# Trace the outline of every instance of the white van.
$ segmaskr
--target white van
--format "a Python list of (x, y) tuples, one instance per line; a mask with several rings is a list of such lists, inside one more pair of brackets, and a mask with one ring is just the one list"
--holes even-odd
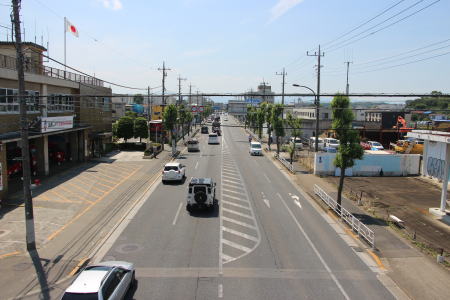
[(324, 142), (325, 146), (326, 147), (333, 148), (337, 149), (338, 148), (340, 143), (339, 140), (332, 138), (325, 138)]
[[(310, 149), (315, 149), (315, 141), (316, 137), (310, 137), (309, 142)], [(324, 139), (320, 138), (318, 138), (318, 148), (319, 150), (323, 150), (324, 148)]]
[(213, 133), (209, 134), (208, 140), (208, 144), (219, 144), (219, 139), (217, 134), (216, 133)]
[(187, 141), (187, 146), (188, 152), (200, 151), (199, 143), (197, 139), (191, 139)]
[(301, 138), (297, 137), (298, 138), (291, 137), (290, 142), (290, 143), (295, 145), (295, 149), (298, 150), (302, 150), (303, 148), (303, 146)]

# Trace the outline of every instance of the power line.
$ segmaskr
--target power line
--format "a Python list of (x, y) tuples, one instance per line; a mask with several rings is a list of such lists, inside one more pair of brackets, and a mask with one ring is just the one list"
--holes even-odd
[[(346, 44), (340, 45), (342, 42), (330, 47), (332, 48), (327, 50), (328, 52), (337, 50), (349, 45), (357, 42), (363, 39), (375, 34), (396, 24), (409, 18), (430, 7), (434, 5), (439, 2), (441, 0), (437, 0), (420, 9), (402, 18), (383, 27), (373, 32), (371, 32), (355, 40), (346, 43), (345, 42), (350, 40), (368, 31), (390, 19), (409, 9), (409, 8), (406, 9), (401, 12), (374, 26), (344, 41), (342, 41)], [(421, 0), (410, 6), (411, 7), (416, 5), (425, 0)]]
[(348, 31), (334, 39), (328, 42), (323, 44), (323, 46), (327, 45), (331, 43), (331, 44), (340, 39), (355, 31), (360, 28), (369, 23), (380, 16), (386, 13), (387, 12), (400, 4), (406, 0), (400, 0), (392, 5), (373, 17), (359, 25), (352, 29), (353, 30)]

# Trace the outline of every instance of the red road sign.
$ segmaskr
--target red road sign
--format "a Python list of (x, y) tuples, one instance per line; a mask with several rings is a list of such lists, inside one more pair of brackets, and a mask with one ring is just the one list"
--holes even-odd
[(198, 108), (199, 112), (203, 112), (204, 111), (204, 107), (203, 106), (199, 106)]
[(197, 112), (197, 107), (196, 106), (192, 106), (191, 109), (192, 112)]

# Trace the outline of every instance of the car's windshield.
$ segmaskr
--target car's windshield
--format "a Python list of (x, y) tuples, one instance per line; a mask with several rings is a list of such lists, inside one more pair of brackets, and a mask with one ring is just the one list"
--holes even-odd
[(179, 168), (176, 166), (165, 166), (164, 169), (166, 171), (175, 170), (173, 171), (178, 171)]
[(67, 292), (63, 295), (62, 300), (98, 300), (98, 293), (67, 293)]
[(339, 141), (335, 139), (329, 139), (328, 142), (332, 144), (336, 144), (340, 142)]
[(383, 146), (378, 142), (372, 142), (372, 145), (375, 146)]
[(261, 149), (261, 145), (259, 144), (252, 144), (252, 148), (257, 149)]

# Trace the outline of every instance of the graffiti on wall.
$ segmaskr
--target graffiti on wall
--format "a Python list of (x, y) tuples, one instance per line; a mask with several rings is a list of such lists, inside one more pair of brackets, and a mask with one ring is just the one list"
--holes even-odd
[(427, 162), (427, 173), (428, 175), (436, 178), (442, 180), (445, 176), (446, 172), (445, 171), (445, 160), (440, 159), (432, 157), (428, 157)]

